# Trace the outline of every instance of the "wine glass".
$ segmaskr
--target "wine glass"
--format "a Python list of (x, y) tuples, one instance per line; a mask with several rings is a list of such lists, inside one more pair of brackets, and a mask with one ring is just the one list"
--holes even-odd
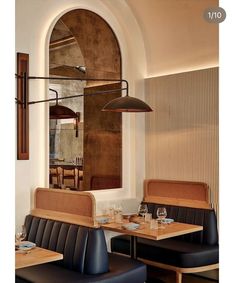
[(22, 228), (20, 232), (16, 232), (15, 236), (16, 244), (17, 245), (19, 246), (21, 242), (22, 241), (26, 238), (27, 234), (26, 232), (26, 228), (25, 225), (22, 225)]
[(165, 207), (159, 207), (157, 210), (157, 217), (160, 221), (160, 223), (163, 229), (162, 223), (163, 225), (163, 221), (167, 216), (167, 211)]
[(145, 217), (145, 214), (148, 213), (148, 209), (147, 204), (141, 203), (138, 208), (138, 214), (142, 216), (143, 217)]

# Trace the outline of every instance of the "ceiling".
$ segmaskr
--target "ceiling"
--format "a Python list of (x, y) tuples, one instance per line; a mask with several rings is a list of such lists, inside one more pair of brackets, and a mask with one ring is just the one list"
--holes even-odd
[[(151, 77), (200, 69), (218, 66), (219, 32), (218, 24), (212, 24), (205, 21), (203, 17), (204, 11), (209, 7), (218, 6), (218, 0), (125, 0), (133, 14), (140, 28), (144, 43), (146, 52), (147, 77)], [(82, 24), (76, 26), (70, 16), (68, 19), (64, 16), (56, 25), (52, 34), (50, 50), (55, 58), (65, 58), (65, 56), (59, 56), (61, 52), (58, 47), (66, 46), (66, 52), (68, 55), (65, 62), (57, 59), (51, 59), (51, 73), (59, 75), (66, 73), (70, 76), (77, 76), (78, 72), (73, 66), (85, 64), (83, 54), (87, 49), (87, 44), (82, 53), (77, 43), (81, 44), (81, 34), (77, 37), (76, 32)], [(117, 71), (115, 68), (116, 63), (112, 66), (102, 66), (100, 62), (94, 67), (97, 56), (93, 57), (91, 67), (88, 69), (93, 73), (92, 68), (98, 70), (100, 76), (109, 76), (113, 77)], [(94, 28), (86, 28), (82, 34), (89, 35)], [(90, 57), (95, 48), (91, 49), (86, 57)], [(106, 55), (110, 53), (110, 49), (106, 49)], [(52, 63), (56, 60), (56, 64)]]
[(180, 72), (194, 69), (207, 68), (218, 65), (218, 24), (207, 23), (203, 17), (204, 10), (209, 7), (219, 6), (217, 0), (130, 0), (126, 0), (135, 17), (141, 29), (145, 44), (147, 61), (147, 73), (149, 77), (154, 76)]

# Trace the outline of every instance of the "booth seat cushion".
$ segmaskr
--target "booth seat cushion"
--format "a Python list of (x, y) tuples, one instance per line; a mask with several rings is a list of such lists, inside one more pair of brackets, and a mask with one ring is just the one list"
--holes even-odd
[(63, 254), (63, 260), (52, 262), (54, 263), (43, 264), (16, 270), (16, 283), (62, 283), (93, 282), (116, 283), (130, 283), (128, 282), (143, 283), (146, 279), (146, 266), (141, 262), (122, 256), (108, 253), (104, 233), (102, 229), (89, 228), (77, 225), (75, 225), (28, 215), (25, 220), (26, 229), (28, 234), (27, 240), (36, 243), (37, 246), (58, 252)]
[(75, 271), (70, 270), (51, 263), (47, 264), (38, 265), (26, 268), (18, 269), (17, 274), (16, 283), (24, 283), (28, 282), (39, 283), (70, 283), (87, 282), (118, 283), (129, 283), (133, 282), (137, 283), (141, 283), (145, 282), (146, 278), (146, 267), (141, 263), (137, 261), (131, 260), (125, 257), (113, 254), (109, 254), (109, 272), (97, 275), (88, 275), (79, 273)]
[[(137, 257), (138, 257), (166, 264), (181, 267), (196, 267), (218, 263), (219, 259), (218, 234), (216, 216), (214, 210), (210, 209), (202, 209), (176, 206), (168, 205), (164, 205), (167, 210), (167, 214), (169, 218), (173, 218), (175, 221), (180, 222), (199, 225), (203, 225), (203, 230), (198, 232), (163, 240), (156, 241), (140, 238), (137, 241)], [(129, 237), (127, 236), (116, 236), (111, 239), (111, 251), (126, 254), (130, 254)], [(164, 206), (161, 204), (147, 203), (149, 212), (156, 218), (156, 211), (159, 206)]]
[[(191, 267), (196, 267), (218, 263), (219, 259), (219, 250), (218, 245), (212, 245), (195, 244), (191, 242), (186, 242), (175, 238), (156, 241), (145, 239), (138, 238), (137, 245), (137, 257), (147, 259), (153, 261), (160, 262), (166, 264), (184, 268)], [(111, 239), (111, 247), (112, 251), (125, 254), (130, 254), (130, 241), (128, 236), (117, 236)]]

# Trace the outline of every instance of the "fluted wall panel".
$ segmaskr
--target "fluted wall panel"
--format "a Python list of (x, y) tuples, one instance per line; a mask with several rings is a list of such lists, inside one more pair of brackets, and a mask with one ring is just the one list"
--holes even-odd
[(218, 127), (218, 68), (211, 68), (202, 70), (146, 79), (146, 101), (155, 111), (146, 115), (146, 178), (153, 178), (173, 180), (181, 180), (206, 182), (209, 186), (210, 190), (210, 199), (216, 210), (218, 210), (219, 172), (219, 154), (218, 150), (219, 146)]

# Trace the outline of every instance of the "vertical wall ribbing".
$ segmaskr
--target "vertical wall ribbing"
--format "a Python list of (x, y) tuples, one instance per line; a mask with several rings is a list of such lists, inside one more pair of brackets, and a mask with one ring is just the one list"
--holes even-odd
[(154, 112), (146, 114), (146, 178), (153, 178), (175, 180), (180, 180), (199, 181), (206, 182), (210, 188), (210, 198), (216, 210), (218, 210), (219, 161), (218, 158), (219, 153), (218, 122), (218, 67), (208, 69), (152, 78), (146, 80), (146, 101), (154, 110)]

